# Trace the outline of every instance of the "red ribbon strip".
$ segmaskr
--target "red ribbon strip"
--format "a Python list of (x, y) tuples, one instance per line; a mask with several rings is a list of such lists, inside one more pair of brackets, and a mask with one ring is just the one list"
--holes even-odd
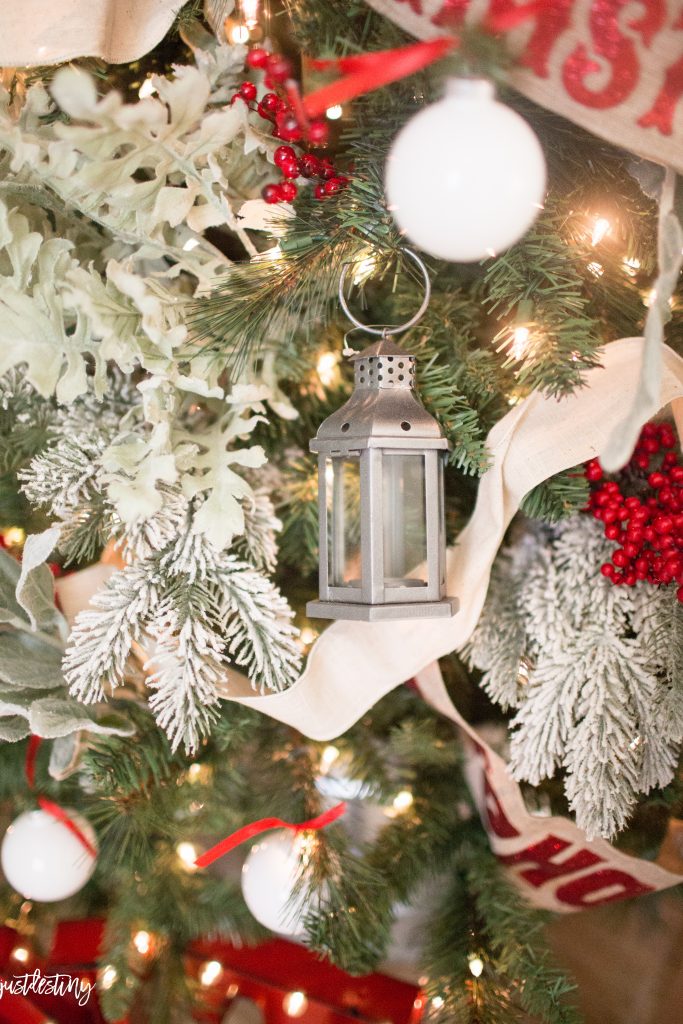
[(330, 825), (344, 814), (347, 808), (347, 802), (342, 802), (320, 815), (302, 823), (291, 823), (278, 818), (264, 818), (247, 825), (239, 829), (198, 857), (194, 862), (196, 867), (203, 869), (241, 844), (269, 830), (277, 828), (288, 828), (296, 833), (311, 830), (316, 831)]
[(322, 114), (330, 107), (343, 104), (356, 97), (413, 74), (441, 58), (460, 42), (456, 36), (445, 36), (395, 49), (329, 60), (312, 60), (311, 65), (318, 70), (335, 69), (344, 75), (337, 81), (325, 86), (303, 98), (303, 105), (306, 115), (312, 119)]
[[(65, 826), (77, 839), (85, 849), (93, 858), (97, 857), (97, 852), (84, 833), (60, 806), (42, 796), (37, 796), (37, 802), (41, 808)], [(37, 753), (42, 741), (41, 737), (32, 734), (29, 738), (26, 752), (25, 765), (25, 773), (28, 785), (30, 790), (35, 790), (35, 777)]]

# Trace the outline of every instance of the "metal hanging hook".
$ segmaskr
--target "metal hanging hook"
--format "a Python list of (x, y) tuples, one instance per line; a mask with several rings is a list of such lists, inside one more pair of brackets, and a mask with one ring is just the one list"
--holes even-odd
[(340, 278), (338, 293), (340, 305), (349, 320), (358, 328), (368, 333), (381, 336), (389, 336), (401, 333), (416, 325), (427, 310), (431, 295), (431, 283), (428, 271), (422, 259), (411, 249), (404, 247), (400, 250), (411, 259), (417, 266), (422, 276), (424, 284), (424, 295), (423, 300), (418, 310), (412, 318), (400, 325), (380, 327), (363, 323), (350, 311), (344, 292), (344, 288), (349, 268), (355, 264), (349, 263), (344, 264)]

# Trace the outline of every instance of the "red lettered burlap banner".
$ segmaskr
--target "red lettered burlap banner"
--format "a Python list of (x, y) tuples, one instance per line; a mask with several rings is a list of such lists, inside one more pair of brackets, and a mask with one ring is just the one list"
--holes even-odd
[(502, 34), (519, 63), (509, 76), (513, 86), (530, 99), (623, 148), (683, 172), (683, 5), (680, 0), (548, 0), (534, 3), (517, 0), (365, 0), (373, 8), (417, 38), (429, 39), (467, 24), (489, 25)]

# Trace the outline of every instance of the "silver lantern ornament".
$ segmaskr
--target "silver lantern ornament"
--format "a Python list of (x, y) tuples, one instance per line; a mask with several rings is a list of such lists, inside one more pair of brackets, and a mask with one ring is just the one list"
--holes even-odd
[(354, 355), (355, 387), (347, 403), (323, 422), (309, 448), (318, 455), (320, 565), (319, 600), (307, 603), (309, 617), (370, 621), (451, 616), (457, 611), (457, 599), (446, 596), (446, 543), (445, 538), (443, 464), (448, 445), (437, 421), (424, 408), (415, 389), (415, 358), (397, 345), (390, 337), (414, 325), (427, 309), (431, 286), (425, 266), (416, 254), (406, 248), (405, 253), (418, 265), (425, 283), (425, 298), (417, 314), (405, 324), (381, 329), (362, 324), (349, 310), (344, 294), (345, 266), (339, 285), (340, 304), (352, 323), (380, 339)]

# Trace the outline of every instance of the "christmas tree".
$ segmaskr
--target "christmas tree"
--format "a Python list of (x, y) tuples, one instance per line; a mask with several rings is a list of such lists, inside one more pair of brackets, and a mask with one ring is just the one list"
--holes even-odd
[[(591, 3), (535, 5), (299, 0), (209, 0), (101, 25), (94, 11), (71, 37), (66, 5), (57, 4), (49, 46), (35, 41), (20, 12), (7, 16), (0, 112), (0, 619), (0, 785), (4, 807), (2, 908), (13, 935), (4, 969), (57, 963), (45, 936), (59, 923), (104, 920), (95, 984), (106, 1021), (237, 1021), (238, 987), (221, 952), (283, 934), (355, 978), (392, 968), (398, 921), (418, 913), (410, 960), (410, 1021), (579, 1023), (575, 982), (550, 953), (547, 911), (577, 910), (674, 886), (683, 866), (659, 853), (683, 807), (680, 784), (683, 731), (683, 472), (677, 430), (683, 393), (683, 307), (676, 291), (683, 250), (675, 68), (675, 12), (600, 27)], [(306, 1017), (305, 982), (287, 996), (286, 1014)], [(385, 549), (378, 590), (370, 550)], [(594, 77), (618, 64), (634, 76)], [(396, 348), (391, 331), (415, 320)], [(599, 62), (582, 41), (588, 23)]]

